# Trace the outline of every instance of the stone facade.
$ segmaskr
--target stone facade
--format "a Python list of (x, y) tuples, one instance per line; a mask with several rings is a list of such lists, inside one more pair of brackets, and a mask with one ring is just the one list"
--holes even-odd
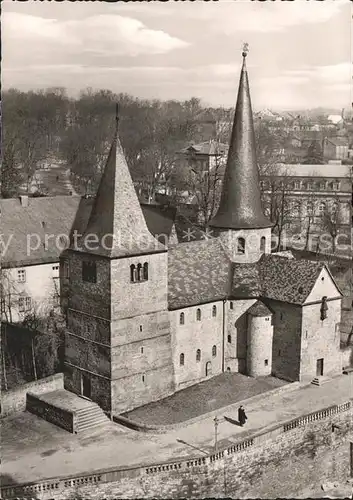
[[(338, 322), (341, 312), (341, 299), (328, 301), (328, 305), (327, 318), (322, 321), (320, 317), (321, 301), (315, 304), (305, 305), (302, 311), (302, 339), (300, 363), (300, 381), (310, 381), (316, 376), (332, 376), (339, 375), (342, 371), (340, 347), (340, 334), (338, 326)], [(317, 364), (319, 359), (322, 359), (322, 374)]]
[(225, 338), (225, 370), (228, 370), (245, 374), (247, 374), (246, 358), (247, 358), (247, 311), (256, 301), (256, 299), (250, 299), (246, 300), (234, 300), (226, 302), (225, 313), (225, 324), (227, 328)]
[(223, 301), (217, 302), (171, 311), (172, 353), (176, 388), (182, 388), (201, 380), (212, 375), (216, 375), (222, 373), (224, 332), (223, 331)]
[(271, 313), (267, 316), (256, 316), (249, 314), (248, 317), (248, 331), (247, 354), (247, 374), (252, 377), (265, 376), (271, 375), (272, 369), (272, 355), (273, 333), (273, 327), (271, 323)]
[(25, 314), (34, 310), (42, 314), (60, 305), (59, 299), (60, 295), (59, 270), (59, 262), (52, 262), (2, 269), (1, 274), (1, 283), (4, 288), (3, 290), (1, 306), (1, 320), (15, 323), (22, 320)]
[(290, 381), (295, 381), (299, 380), (300, 374), (301, 338), (301, 330), (302, 312), (301, 307), (283, 302), (275, 301), (266, 301), (273, 312), (273, 332), (272, 355), (272, 374), (277, 377)]
[[(265, 228), (263, 229), (236, 230), (222, 231), (219, 236), (223, 246), (228, 256), (232, 262), (241, 263), (253, 263), (258, 261), (263, 253), (271, 254), (271, 228)], [(239, 239), (245, 239), (244, 251), (242, 253), (240, 246), (238, 245)]]
[[(117, 414), (169, 395), (174, 391), (169, 318), (167, 308), (167, 252), (112, 260), (102, 257), (70, 252), (70, 290), (67, 317), (67, 330), (65, 350), (65, 387), (80, 394), (84, 393), (84, 377), (89, 379), (87, 394), (106, 411)], [(148, 264), (149, 274), (147, 280), (140, 282), (130, 282), (130, 265), (140, 262)], [(86, 259), (96, 264), (97, 274), (95, 283), (82, 281), (82, 264)]]

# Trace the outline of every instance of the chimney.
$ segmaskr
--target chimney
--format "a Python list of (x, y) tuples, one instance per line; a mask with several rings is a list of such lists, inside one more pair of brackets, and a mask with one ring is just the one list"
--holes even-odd
[(28, 207), (28, 195), (20, 195), (20, 201), (22, 206), (24, 207)]

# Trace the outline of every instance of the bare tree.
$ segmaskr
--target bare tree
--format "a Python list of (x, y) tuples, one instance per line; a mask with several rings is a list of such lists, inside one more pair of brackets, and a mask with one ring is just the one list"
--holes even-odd
[(202, 167), (191, 159), (189, 161), (189, 173), (188, 177), (189, 193), (196, 198), (201, 217), (201, 222), (203, 226), (207, 226), (212, 217), (214, 216), (219, 204), (221, 192), (221, 183), (224, 175), (225, 159), (224, 151), (220, 152), (220, 145), (217, 143), (212, 143), (213, 150), (204, 167)]
[(327, 232), (330, 235), (332, 244), (332, 253), (336, 255), (336, 240), (341, 228), (344, 224), (342, 213), (340, 209), (340, 203), (339, 198), (337, 195), (333, 200), (331, 207), (327, 204), (326, 204), (321, 216), (321, 224), (322, 230)]
[(285, 230), (293, 223), (293, 215), (300, 217), (300, 214), (295, 214), (295, 209), (293, 212), (293, 202), (290, 198), (290, 194), (292, 189), (292, 180), (288, 174), (284, 171), (279, 173), (273, 166), (267, 165), (266, 171), (266, 175), (262, 176), (261, 189), (262, 202), (265, 214), (270, 219), (273, 224), (273, 230), (276, 235), (277, 233), (278, 241), (276, 251), (280, 249)]

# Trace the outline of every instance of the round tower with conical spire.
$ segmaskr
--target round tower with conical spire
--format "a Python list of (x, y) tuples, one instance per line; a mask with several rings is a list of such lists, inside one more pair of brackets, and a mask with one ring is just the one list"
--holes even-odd
[(219, 236), (224, 247), (230, 259), (234, 262), (241, 262), (245, 263), (256, 262), (260, 258), (262, 253), (271, 253), (271, 230), (272, 224), (264, 215), (260, 195), (259, 174), (257, 162), (254, 127), (246, 60), (248, 52), (248, 44), (244, 44), (242, 55), (243, 59), (236, 107), (220, 203), (217, 213), (211, 221), (210, 226)]

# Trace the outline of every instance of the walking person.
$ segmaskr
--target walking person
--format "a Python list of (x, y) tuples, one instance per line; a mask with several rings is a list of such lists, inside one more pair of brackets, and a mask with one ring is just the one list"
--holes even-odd
[(238, 410), (238, 420), (240, 424), (240, 426), (242, 426), (246, 423), (247, 417), (243, 406), (241, 405)]

